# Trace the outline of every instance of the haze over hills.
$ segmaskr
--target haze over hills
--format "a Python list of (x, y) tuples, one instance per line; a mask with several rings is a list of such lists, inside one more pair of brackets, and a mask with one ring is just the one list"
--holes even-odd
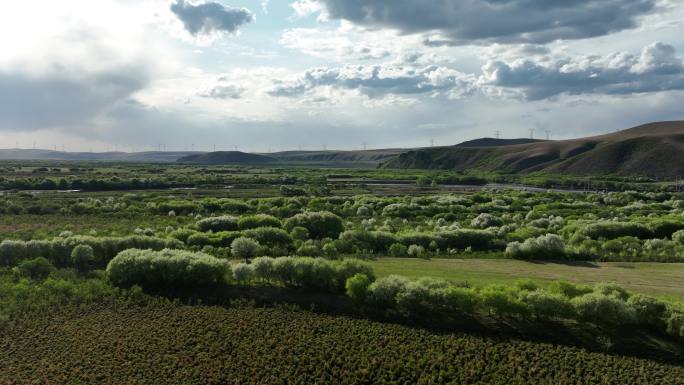
[(236, 164), (255, 165), (273, 163), (278, 161), (272, 157), (259, 154), (254, 154), (237, 151), (221, 151), (219, 152), (214, 152), (195, 154), (182, 157), (176, 160), (180, 163), (199, 164)]
[(657, 177), (675, 177), (684, 175), (684, 121), (652, 123), (605, 135), (568, 140), (550, 141), (537, 141), (525, 143), (492, 139), (483, 139), (450, 147), (430, 148), (406, 152), (382, 164), (387, 168), (447, 169), (462, 171), (473, 169), (514, 173), (524, 173), (538, 171), (553, 173), (638, 175)]
[(43, 160), (66, 161), (98, 161), (156, 163), (168, 163), (173, 162), (182, 157), (198, 154), (198, 152), (175, 152), (171, 151), (167, 152), (152, 151), (148, 152), (135, 152), (131, 153), (123, 152), (104, 152), (100, 153), (92, 152), (66, 152), (37, 149), (0, 149), (0, 160)]
[(97, 161), (165, 163), (261, 165), (265, 164), (352, 167), (375, 167), (379, 165), (386, 168), (445, 169), (464, 171), (473, 169), (511, 173), (525, 173), (537, 171), (552, 173), (640, 175), (656, 177), (673, 177), (684, 176), (684, 121), (652, 123), (605, 135), (567, 140), (504, 139), (482, 138), (447, 147), (408, 149), (379, 149), (360, 151), (288, 151), (266, 154), (255, 154), (236, 151), (206, 152), (141, 152), (73, 153), (45, 150), (14, 149), (0, 150), (0, 159), (29, 160)]

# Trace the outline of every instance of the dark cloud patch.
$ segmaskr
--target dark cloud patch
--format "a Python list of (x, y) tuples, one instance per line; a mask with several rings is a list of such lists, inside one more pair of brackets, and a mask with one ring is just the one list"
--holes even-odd
[(213, 2), (194, 4), (183, 0), (179, 0), (171, 5), (171, 10), (182, 22), (186, 30), (194, 36), (205, 34), (211, 34), (216, 32), (223, 33), (235, 33), (243, 25), (251, 22), (255, 19), (253, 13), (247, 9), (227, 7), (221, 4)]
[(314, 0), (321, 4), (330, 18), (347, 20), (353, 23), (373, 28), (393, 28), (405, 33), (435, 33), (425, 43), (431, 45), (456, 45), (476, 43), (533, 43), (540, 44), (562, 39), (581, 39), (606, 35), (614, 32), (637, 27), (637, 18), (654, 10), (656, 6), (656, 0), (434, 0), (430, 1), (418, 0)]
[(18, 71), (0, 72), (0, 129), (16, 131), (40, 129), (81, 125), (116, 103), (126, 99), (134, 93), (144, 88), (149, 81), (143, 68), (124, 67), (90, 74), (66, 74), (59, 71), (50, 74), (38, 75), (29, 75)]
[(511, 62), (492, 61), (483, 66), (483, 74), (480, 79), (480, 86), (493, 86), (501, 89), (518, 90), (527, 100), (539, 100), (562, 94), (578, 95), (589, 94), (622, 95), (663, 91), (684, 90), (684, 63), (676, 55), (673, 46), (661, 43), (654, 43), (644, 48), (638, 57), (627, 53), (618, 53), (605, 57), (565, 58), (542, 64), (527, 60)]
[(295, 80), (277, 83), (268, 93), (272, 96), (283, 97), (292, 97), (299, 96), (319, 87), (331, 87), (340, 89), (357, 90), (362, 94), (372, 98), (382, 97), (389, 94), (400, 95), (435, 93), (447, 93), (452, 96), (468, 94), (475, 78), (445, 67), (435, 66), (420, 68), (408, 66), (379, 64), (377, 65), (368, 65), (346, 66), (339, 68), (314, 68), (307, 71)]

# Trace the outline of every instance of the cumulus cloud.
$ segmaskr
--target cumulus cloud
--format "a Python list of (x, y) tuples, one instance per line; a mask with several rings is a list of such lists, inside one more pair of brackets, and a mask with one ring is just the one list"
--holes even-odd
[(226, 85), (218, 85), (210, 89), (199, 94), (199, 96), (207, 98), (218, 99), (240, 99), (247, 90), (243, 87), (232, 84), (228, 84)]
[(355, 39), (350, 34), (339, 30), (333, 31), (324, 31), (312, 28), (297, 28), (284, 31), (279, 42), (285, 47), (298, 50), (308, 55), (321, 58), (338, 59), (352, 59), (361, 60), (382, 59), (391, 55), (390, 47), (388, 46), (387, 41), (382, 41)]
[(435, 33), (425, 42), (434, 45), (457, 45), (475, 43), (545, 43), (561, 39), (581, 39), (605, 35), (637, 26), (638, 18), (654, 10), (656, 0), (569, 0), (561, 1), (539, 0), (439, 0), (428, 1), (420, 0), (300, 0), (291, 5), (298, 14), (306, 14), (322, 9), (326, 18), (347, 20), (356, 24), (372, 28), (392, 28), (408, 34), (417, 33)]
[(194, 4), (184, 0), (178, 0), (169, 7), (173, 13), (179, 18), (188, 32), (193, 36), (206, 35), (210, 35), (216, 33), (228, 33), (232, 34), (236, 33), (241, 26), (254, 21), (254, 16), (252, 12), (244, 8), (237, 8), (227, 7), (219, 3), (211, 2)]
[(297, 78), (275, 84), (268, 92), (271, 96), (282, 97), (296, 97), (320, 87), (330, 87), (338, 89), (355, 90), (362, 94), (371, 98), (380, 98), (388, 95), (441, 94), (455, 98), (468, 94), (473, 91), (475, 77), (449, 68), (434, 65), (420, 68), (387, 63), (371, 65), (349, 65), (338, 68), (331, 68), (321, 67), (309, 69)]
[(621, 95), (673, 90), (684, 90), (684, 65), (681, 59), (677, 57), (672, 46), (658, 42), (645, 47), (639, 56), (623, 52), (602, 57), (598, 56), (590, 56), (578, 58), (563, 57), (541, 63), (530, 60), (517, 60), (512, 62), (490, 61), (482, 68), (483, 73), (479, 80), (480, 87), (493, 87), (495, 92), (510, 90), (520, 93), (525, 99), (532, 100), (543, 99), (562, 94), (578, 95), (587, 94)]

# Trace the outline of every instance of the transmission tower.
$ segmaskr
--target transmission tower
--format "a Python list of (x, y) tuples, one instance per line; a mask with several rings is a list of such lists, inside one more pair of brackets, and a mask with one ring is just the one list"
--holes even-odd
[(493, 133), (495, 133), (495, 137), (496, 139), (500, 139), (501, 137), (501, 132), (500, 130), (497, 130)]
[(529, 129), (530, 133), (530, 139), (534, 139), (534, 137), (535, 129), (533, 128), (531, 128)]
[(550, 140), (550, 136), (551, 132), (550, 130), (545, 130), (546, 138), (546, 140)]

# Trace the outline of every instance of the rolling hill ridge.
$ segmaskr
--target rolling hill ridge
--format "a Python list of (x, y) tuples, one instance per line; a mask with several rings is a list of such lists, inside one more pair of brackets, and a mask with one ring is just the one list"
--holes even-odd
[(525, 143), (516, 143), (517, 140), (499, 140), (487, 138), (460, 144), (455, 146), (423, 149), (406, 152), (384, 163), (382, 167), (391, 168), (438, 169), (497, 171), (509, 173), (526, 173), (538, 171), (550, 173), (634, 175), (656, 177), (675, 177), (684, 175), (684, 121), (652, 123), (605, 135), (568, 140), (548, 141), (529, 141)]

